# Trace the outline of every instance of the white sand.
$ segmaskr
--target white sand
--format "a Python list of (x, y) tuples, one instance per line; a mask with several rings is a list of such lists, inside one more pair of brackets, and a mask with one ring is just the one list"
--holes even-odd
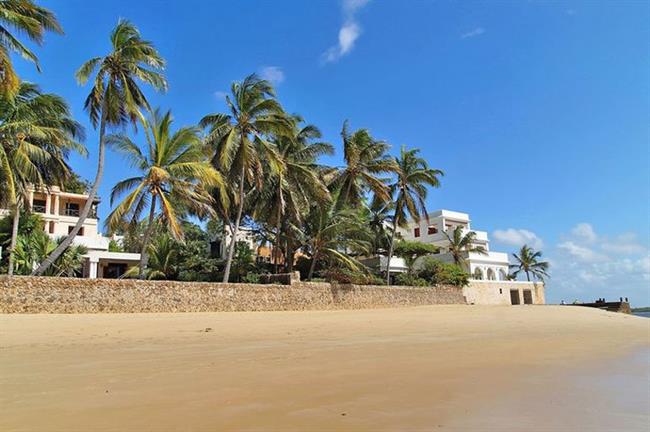
[[(648, 361), (639, 361), (638, 351), (650, 348), (650, 323), (648, 319), (578, 307), (528, 306), (514, 307), (436, 306), (414, 308), (317, 312), (55, 315), (0, 315), (0, 430), (113, 430), (118, 431), (171, 430), (573, 430), (582, 427), (606, 430), (615, 424), (622, 430), (648, 430), (650, 397), (644, 387), (648, 379)], [(601, 380), (605, 372), (617, 372), (620, 379)]]

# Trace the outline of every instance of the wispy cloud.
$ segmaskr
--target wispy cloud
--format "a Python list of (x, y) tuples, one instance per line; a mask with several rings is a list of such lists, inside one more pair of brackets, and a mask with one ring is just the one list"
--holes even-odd
[(495, 240), (505, 245), (516, 247), (520, 247), (525, 244), (535, 249), (539, 249), (543, 247), (543, 240), (535, 234), (535, 233), (525, 229), (520, 229), (510, 228), (503, 230), (495, 230), (492, 235)]
[(334, 62), (340, 59), (341, 57), (350, 53), (362, 32), (362, 28), (356, 19), (356, 13), (368, 4), (370, 0), (343, 0), (342, 4), (343, 22), (338, 34), (338, 43), (330, 48), (322, 55), (322, 59), (325, 63)]
[(266, 66), (260, 69), (259, 74), (261, 78), (270, 82), (275, 85), (279, 85), (281, 83), (285, 80), (285, 76), (284, 72), (280, 67), (276, 66)]
[(463, 39), (471, 38), (479, 36), (485, 33), (486, 31), (485, 29), (481, 27), (477, 27), (465, 33), (461, 34), (460, 38)]
[(215, 91), (213, 94), (216, 99), (221, 100), (225, 100), (226, 96), (228, 95), (228, 93), (223, 91)]

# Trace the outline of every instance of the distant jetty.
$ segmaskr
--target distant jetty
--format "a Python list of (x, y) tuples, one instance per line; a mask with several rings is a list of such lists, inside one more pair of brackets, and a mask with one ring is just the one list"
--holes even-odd
[(573, 306), (580, 306), (591, 307), (600, 309), (612, 312), (617, 312), (621, 313), (630, 314), (631, 310), (629, 302), (624, 300), (616, 301), (612, 302), (608, 302), (603, 299), (600, 299), (592, 303), (574, 303)]

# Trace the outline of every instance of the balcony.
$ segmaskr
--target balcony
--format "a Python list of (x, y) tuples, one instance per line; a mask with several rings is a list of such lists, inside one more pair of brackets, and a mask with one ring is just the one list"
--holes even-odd
[(66, 216), (79, 217), (80, 211), (77, 207), (77, 209), (73, 208), (65, 208), (62, 214)]
[(33, 204), (32, 207), (32, 211), (36, 213), (46, 214), (46, 205), (42, 204)]

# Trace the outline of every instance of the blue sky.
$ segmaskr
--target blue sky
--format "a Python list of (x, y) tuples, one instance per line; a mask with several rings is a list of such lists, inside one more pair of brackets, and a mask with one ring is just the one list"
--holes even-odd
[[(84, 60), (108, 52), (108, 34), (120, 16), (132, 20), (168, 61), (169, 92), (161, 96), (148, 91), (152, 104), (172, 109), (178, 125), (194, 124), (206, 113), (224, 110), (223, 95), (231, 83), (255, 71), (275, 82), (279, 98), (289, 112), (298, 112), (322, 129), (326, 138), (340, 150), (339, 130), (344, 119), (349, 119), (353, 128), (368, 127), (375, 137), (389, 141), (397, 152), (401, 144), (420, 148), (432, 166), (445, 171), (442, 188), (429, 194), (430, 209), (445, 208), (471, 213), (474, 228), (491, 232), (493, 250), (511, 251), (525, 241), (541, 248), (554, 265), (547, 292), (550, 301), (628, 296), (637, 304), (650, 304), (650, 121), (650, 9), (643, 1), (593, 2), (565, 2), (339, 1), (249, 1), (227, 2), (191, 1), (40, 1), (58, 15), (67, 35), (48, 35), (45, 45), (36, 49), (44, 71), (39, 75), (31, 65), (17, 58), (15, 63), (21, 76), (67, 98), (79, 120), (87, 126), (89, 159), (73, 158), (73, 167), (89, 180), (95, 171), (97, 139), (82, 108), (88, 89), (77, 86), (72, 74)], [(107, 215), (109, 189), (129, 171), (118, 155), (108, 153), (106, 174), (100, 192), (104, 200), (100, 214)], [(340, 165), (340, 155), (326, 162)]]

